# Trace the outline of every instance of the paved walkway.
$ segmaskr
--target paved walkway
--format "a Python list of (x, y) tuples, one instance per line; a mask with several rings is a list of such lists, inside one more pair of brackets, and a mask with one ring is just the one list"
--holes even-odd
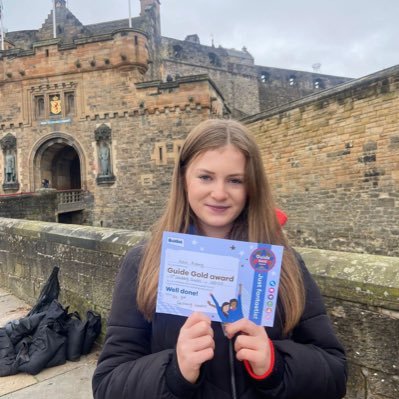
[[(6, 399), (92, 399), (91, 380), (95, 367), (99, 353), (99, 349), (94, 349), (89, 355), (81, 357), (79, 361), (75, 362), (67, 362), (63, 365), (46, 369), (34, 376), (22, 373), (12, 376), (4, 377), (0, 377), (0, 398)], [(29, 312), (30, 306), (14, 296), (0, 288), (0, 327), (3, 327), (8, 321), (21, 318)]]

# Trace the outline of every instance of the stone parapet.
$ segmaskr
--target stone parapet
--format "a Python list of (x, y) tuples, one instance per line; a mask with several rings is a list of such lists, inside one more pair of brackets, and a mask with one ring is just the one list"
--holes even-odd
[(399, 257), (394, 257), (380, 256), (369, 254), (359, 254), (325, 250), (306, 248), (297, 248), (303, 257), (311, 272), (315, 277), (324, 295), (330, 297), (366, 305), (378, 306), (385, 309), (398, 312), (399, 319)]
[(349, 367), (349, 375), (347, 399), (372, 399), (395, 398), (399, 397), (399, 258), (364, 254), (360, 254), (305, 248), (297, 248), (318, 284), (325, 299), (327, 308), (335, 329), (346, 349)]
[(56, 222), (57, 208), (56, 194), (55, 190), (47, 189), (40, 189), (34, 193), (20, 193), (4, 195), (0, 195), (0, 217), (22, 219), (39, 220), (49, 222)]
[(0, 218), (0, 285), (6, 288), (19, 297), (31, 304), (35, 303), (43, 286), (55, 265), (60, 267), (61, 303), (69, 305), (83, 314), (87, 309), (94, 309), (106, 317), (110, 307), (114, 282), (122, 255), (131, 247), (143, 239), (144, 233), (122, 230), (89, 227), (78, 225), (70, 225), (4, 218)]

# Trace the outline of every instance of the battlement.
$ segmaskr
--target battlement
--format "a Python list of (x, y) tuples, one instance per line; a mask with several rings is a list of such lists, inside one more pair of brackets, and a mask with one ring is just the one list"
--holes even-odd
[(147, 47), (147, 37), (144, 31), (126, 28), (117, 30), (109, 34), (79, 38), (70, 43), (64, 43), (59, 39), (51, 39), (35, 42), (32, 49), (27, 50), (15, 48), (4, 51), (0, 57), (0, 85), (9, 82), (20, 81), (28, 79), (62, 75), (80, 72), (87, 72), (99, 69), (108, 69), (117, 68), (132, 69), (136, 68), (143, 74), (147, 71), (149, 58)]
[(206, 74), (196, 75), (183, 77), (167, 82), (158, 81), (145, 82), (136, 84), (138, 99), (139, 109), (150, 113), (182, 111), (187, 111), (204, 108), (210, 109), (212, 114), (222, 115), (231, 112), (224, 103), (224, 98), (212, 80)]
[[(197, 35), (192, 35), (187, 37), (184, 41), (166, 37), (162, 37), (162, 55), (164, 59), (182, 63), (197, 65), (201, 65), (208, 68), (227, 70), (234, 72), (253, 74), (254, 59), (245, 48), (241, 51), (233, 49), (226, 49), (220, 46), (218, 47), (209, 46), (200, 44), (199, 40)], [(195, 41), (192, 37), (196, 37)]]
[(222, 95), (208, 75), (203, 74), (199, 75), (189, 76), (175, 80), (171, 82), (153, 81), (138, 83), (134, 84), (137, 90), (137, 96), (134, 102), (124, 109), (117, 109), (110, 112), (102, 112), (86, 114), (82, 117), (87, 121), (104, 121), (125, 118), (136, 117), (142, 115), (153, 115), (175, 113), (188, 113), (205, 109), (209, 110), (211, 114), (220, 116), (231, 112), (225, 104)]

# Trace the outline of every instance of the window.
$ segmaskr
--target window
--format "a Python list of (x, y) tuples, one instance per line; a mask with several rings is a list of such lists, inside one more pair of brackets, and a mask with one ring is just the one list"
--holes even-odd
[(45, 115), (45, 107), (44, 96), (36, 96), (34, 100), (35, 104), (35, 115), (36, 119), (41, 118), (43, 118)]
[(219, 67), (221, 66), (221, 63), (219, 57), (214, 53), (210, 53), (208, 54), (209, 60), (211, 65)]
[(324, 89), (325, 87), (323, 80), (319, 78), (316, 78), (313, 83), (314, 83), (314, 89)]
[(67, 92), (69, 93), (65, 93), (65, 113), (66, 115), (70, 115), (75, 113), (75, 96), (73, 92)]
[(181, 59), (183, 55), (183, 48), (179, 45), (174, 45), (173, 48), (173, 54), (174, 58), (176, 58)]
[(268, 72), (264, 71), (262, 73), (261, 71), (261, 76), (260, 78), (262, 83), (264, 83), (268, 82), (270, 78), (270, 74)]

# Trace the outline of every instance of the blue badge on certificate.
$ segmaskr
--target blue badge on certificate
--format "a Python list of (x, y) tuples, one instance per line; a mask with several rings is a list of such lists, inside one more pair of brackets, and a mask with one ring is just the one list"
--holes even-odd
[(277, 299), (283, 251), (283, 246), (214, 238), (180, 233), (164, 232), (163, 237), (157, 302), (156, 311), (160, 313), (188, 316), (194, 311), (200, 311), (207, 314), (213, 321), (232, 322), (245, 317), (259, 325), (268, 326), (273, 326)]

